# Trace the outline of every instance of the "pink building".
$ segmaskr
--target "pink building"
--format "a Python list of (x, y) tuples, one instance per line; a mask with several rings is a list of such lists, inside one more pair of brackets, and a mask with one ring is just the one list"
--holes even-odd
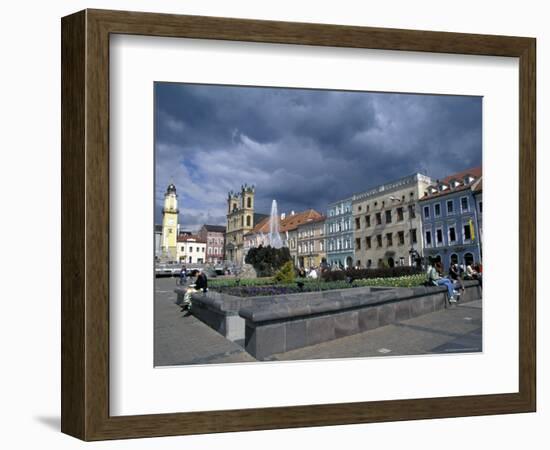
[(198, 232), (200, 239), (206, 242), (206, 262), (211, 263), (222, 263), (224, 259), (225, 236), (226, 228), (225, 226), (217, 225), (210, 225), (204, 224)]

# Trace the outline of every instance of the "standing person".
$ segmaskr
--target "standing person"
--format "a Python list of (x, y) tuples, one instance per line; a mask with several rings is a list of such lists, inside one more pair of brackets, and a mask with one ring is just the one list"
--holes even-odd
[(437, 286), (446, 286), (448, 293), (449, 302), (456, 303), (456, 300), (454, 288), (452, 281), (447, 278), (441, 278), (434, 264), (433, 258), (429, 258), (428, 268), (426, 274), (427, 281), (431, 284)]
[(183, 264), (180, 271), (179, 278), (179, 284), (183, 286), (184, 285), (186, 284), (187, 278), (187, 272), (185, 264)]

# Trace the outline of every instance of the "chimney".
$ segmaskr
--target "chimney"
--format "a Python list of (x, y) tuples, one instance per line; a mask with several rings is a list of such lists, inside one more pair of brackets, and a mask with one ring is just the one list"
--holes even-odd
[(284, 220), (286, 216), (286, 213), (281, 213), (281, 220)]

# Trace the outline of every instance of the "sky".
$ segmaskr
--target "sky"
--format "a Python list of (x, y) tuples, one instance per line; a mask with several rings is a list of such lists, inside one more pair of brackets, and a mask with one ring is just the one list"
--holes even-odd
[(302, 211), (311, 207), (325, 214), (328, 204), (379, 185), (419, 172), (437, 179), (482, 164), (482, 97), (277, 88), (164, 83), (155, 83), (155, 223), (161, 223), (163, 198), (168, 183), (176, 184), (180, 214), (179, 219), (182, 229), (195, 231), (203, 224), (225, 224), (228, 191), (238, 191), (244, 183), (256, 186), (255, 212), (269, 213), (272, 200), (277, 199), (279, 212)]

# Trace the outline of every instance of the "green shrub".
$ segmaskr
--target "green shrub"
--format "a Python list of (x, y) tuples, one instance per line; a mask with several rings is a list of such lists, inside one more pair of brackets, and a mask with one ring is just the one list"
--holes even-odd
[(287, 261), (274, 276), (274, 281), (277, 283), (281, 283), (286, 284), (295, 282), (295, 272), (294, 265), (292, 261)]
[(323, 272), (321, 276), (323, 280), (328, 282), (337, 281), (342, 281), (350, 279), (355, 280), (359, 280), (375, 278), (394, 278), (422, 273), (422, 270), (414, 266), (396, 266), (392, 268), (386, 267), (367, 269), (359, 269), (349, 268), (345, 270), (332, 270)]
[(245, 260), (246, 264), (251, 264), (254, 268), (258, 277), (264, 277), (273, 276), (287, 261), (291, 261), (290, 251), (286, 246), (278, 249), (270, 246), (265, 247), (259, 246), (259, 247), (250, 249), (247, 254)]

